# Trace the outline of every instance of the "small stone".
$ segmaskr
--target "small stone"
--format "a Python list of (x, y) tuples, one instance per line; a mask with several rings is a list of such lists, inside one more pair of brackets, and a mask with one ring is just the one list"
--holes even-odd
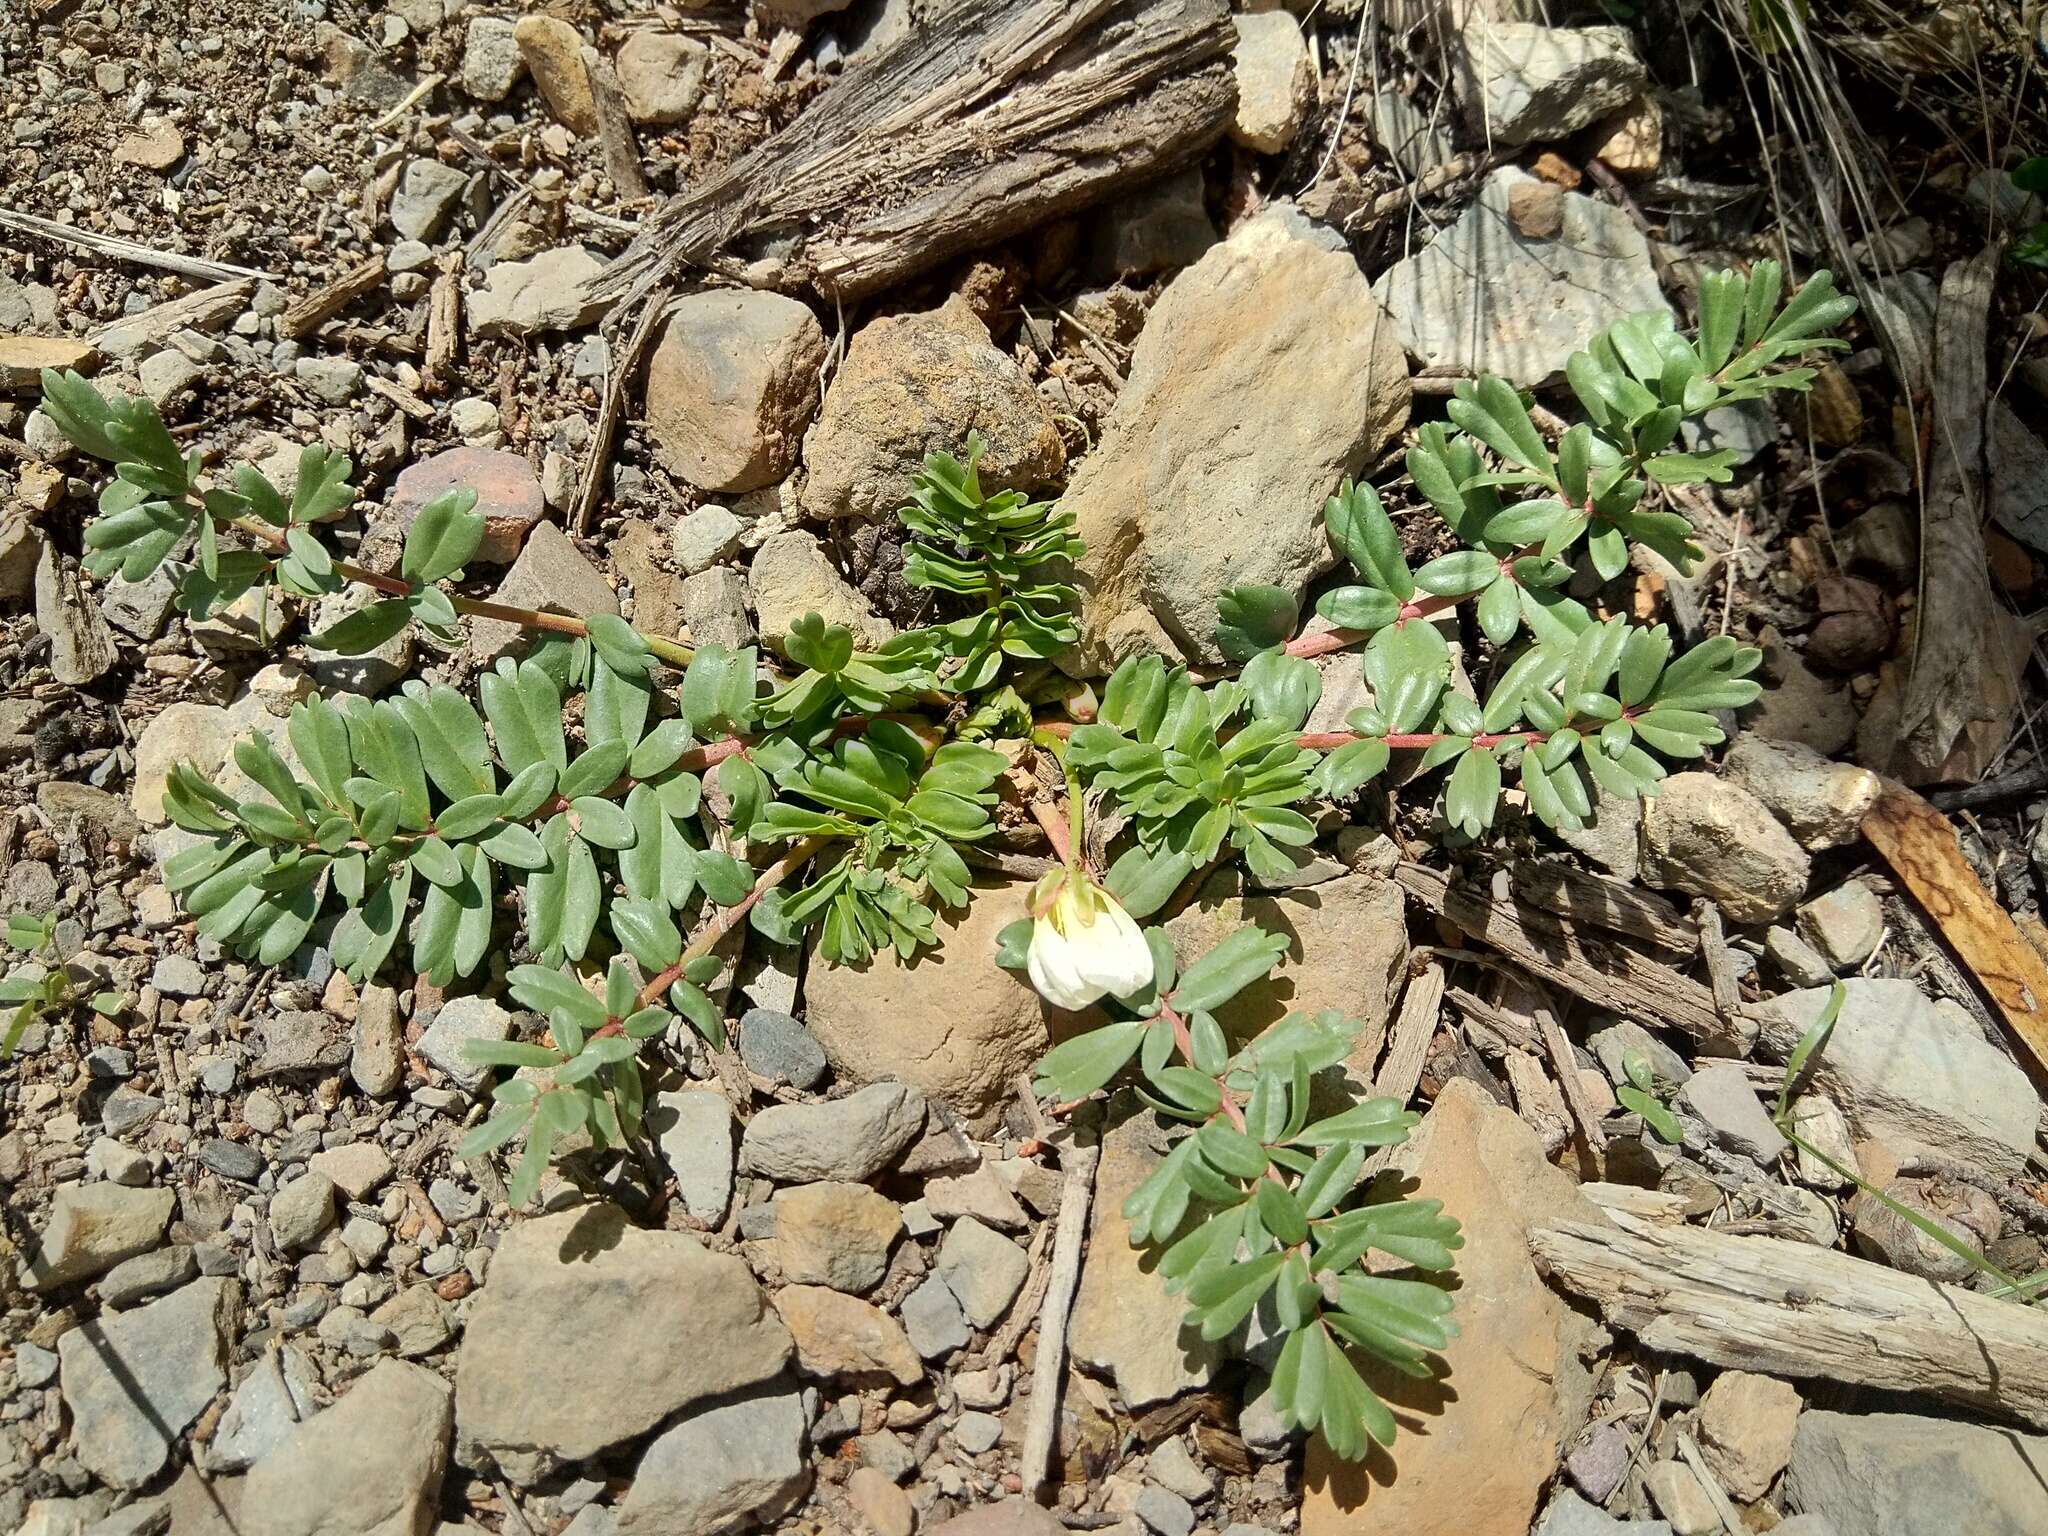
[(1598, 141), (1592, 154), (1625, 179), (1634, 180), (1653, 175), (1661, 164), (1663, 129), (1663, 111), (1655, 96), (1646, 92), (1601, 123), (1596, 130)]
[(253, 1183), (260, 1176), (263, 1166), (261, 1154), (253, 1147), (219, 1138), (208, 1138), (199, 1144), (196, 1155), (201, 1164), (224, 1177), (238, 1182)]
[(1140, 1491), (1133, 1503), (1133, 1511), (1146, 1528), (1158, 1536), (1191, 1536), (1195, 1518), (1194, 1511), (1186, 1499), (1163, 1488), (1147, 1487)]
[(115, 145), (112, 157), (115, 164), (132, 164), (158, 173), (171, 171), (186, 155), (185, 138), (175, 125), (160, 116), (145, 116), (135, 129), (124, 135)]
[[(1897, 1210), (1867, 1194), (1859, 1193), (1848, 1206), (1855, 1249), (1906, 1273), (1949, 1283), (1969, 1280), (1977, 1269), (1967, 1258), (1925, 1234)], [(1882, 1189), (1890, 1201), (1924, 1218), (1980, 1253), (2002, 1234), (2002, 1217), (1995, 1199), (1983, 1190), (1947, 1178), (1892, 1178)]]
[(774, 1294), (774, 1305), (794, 1339), (798, 1366), (803, 1375), (825, 1378), (882, 1374), (907, 1387), (923, 1379), (924, 1367), (903, 1326), (874, 1305), (827, 1286), (791, 1284)]
[(580, 136), (596, 133), (598, 123), (591, 83), (582, 55), (583, 39), (574, 26), (554, 16), (533, 14), (522, 17), (514, 26), (514, 39), (536, 84), (555, 118)]
[(1655, 887), (1711, 897), (1734, 923), (1762, 923), (1785, 914), (1803, 894), (1811, 871), (1807, 855), (1754, 795), (1731, 781), (1705, 772), (1684, 772), (1667, 777), (1646, 809), (1642, 831), (1644, 880)]
[(988, 1328), (1000, 1319), (1023, 1285), (1030, 1269), (1028, 1255), (1014, 1242), (971, 1218), (962, 1218), (953, 1224), (939, 1250), (934, 1270), (959, 1299), (964, 1316), (977, 1328)]
[(124, 1260), (149, 1251), (159, 1244), (176, 1202), (170, 1189), (133, 1189), (107, 1182), (92, 1184), (64, 1184), (57, 1189), (37, 1248), (26, 1268), (23, 1281), (29, 1290), (44, 1291), (101, 1274)]
[(269, 1215), (272, 1234), (280, 1251), (287, 1252), (312, 1248), (335, 1221), (335, 1185), (324, 1173), (309, 1171), (281, 1188), (272, 1198)]
[(899, 1083), (875, 1083), (846, 1098), (819, 1104), (781, 1104), (759, 1111), (748, 1124), (742, 1143), (741, 1161), (750, 1171), (784, 1182), (863, 1181), (888, 1167), (924, 1126), (924, 1098)]
[(197, 1267), (192, 1248), (185, 1245), (174, 1245), (126, 1260), (102, 1276), (98, 1284), (103, 1307), (119, 1309), (130, 1307), (140, 1300), (172, 1290), (196, 1276)]
[(807, 305), (782, 295), (748, 290), (714, 290), (687, 296), (674, 306), (646, 370), (646, 419), (658, 459), (675, 474), (708, 491), (742, 493), (777, 483), (794, 467), (802, 437), (818, 404), (818, 379), (828, 349), (822, 327)]
[(928, 1276), (900, 1305), (900, 1314), (908, 1337), (919, 1355), (926, 1360), (936, 1360), (967, 1344), (972, 1336), (957, 1299), (947, 1284), (936, 1275)]
[[(1669, 1522), (1661, 1520), (1621, 1520), (1607, 1514), (1568, 1489), (1555, 1494), (1532, 1536), (1674, 1536)], [(1781, 1536), (1786, 1536), (1787, 1527), (1781, 1524), (1777, 1529)]]
[(1566, 1471), (1573, 1484), (1589, 1499), (1598, 1504), (1604, 1504), (1620, 1483), (1632, 1460), (1632, 1450), (1628, 1437), (1613, 1424), (1604, 1423), (1595, 1426), (1567, 1456)]
[(1801, 1402), (1799, 1392), (1788, 1383), (1754, 1373), (1736, 1370), (1724, 1372), (1703, 1395), (1699, 1406), (1700, 1446), (1707, 1462), (1730, 1496), (1742, 1504), (1762, 1499), (1791, 1459)]
[(1148, 1478), (1185, 1500), (1200, 1503), (1213, 1495), (1214, 1488), (1209, 1475), (1198, 1467), (1183, 1441), (1178, 1438), (1171, 1438), (1160, 1443), (1146, 1458), (1145, 1470)]
[(148, 1158), (110, 1137), (100, 1137), (94, 1141), (87, 1154), (87, 1172), (122, 1186), (134, 1188), (148, 1185), (151, 1170)]
[(755, 644), (756, 632), (749, 610), (749, 595), (745, 576), (729, 566), (716, 566), (686, 578), (681, 585), (680, 602), (692, 639), (700, 646), (716, 644), (735, 649)]
[(780, 1191), (774, 1198), (776, 1257), (785, 1277), (793, 1283), (816, 1283), (851, 1292), (867, 1291), (880, 1281), (887, 1270), (889, 1250), (901, 1229), (901, 1214), (896, 1204), (862, 1184), (820, 1181)]
[(1009, 1364), (956, 1373), (951, 1382), (953, 1392), (963, 1406), (971, 1409), (990, 1410), (1002, 1407), (1010, 1397), (1011, 1375)]
[(205, 971), (190, 957), (178, 954), (166, 954), (159, 958), (151, 972), (150, 985), (162, 996), (175, 999), (199, 998), (204, 995), (206, 983)]
[(1262, 154), (1280, 154), (1295, 138), (1316, 100), (1316, 72), (1299, 25), (1285, 9), (1233, 16), (1237, 37), (1232, 57), (1238, 99), (1229, 135), (1234, 141)]
[[(542, 523), (533, 530), (523, 551), (492, 597), (505, 604), (584, 616), (596, 613), (619, 614), (619, 599), (606, 580), (556, 524)], [(514, 653), (529, 641), (531, 632), (518, 625), (494, 619), (474, 619), (469, 625), (468, 652), (481, 664)]]
[(1723, 762), (1726, 775), (1761, 801), (1793, 834), (1803, 848), (1814, 851), (1847, 844), (1859, 839), (1862, 819), (1875, 805), (1883, 785), (1877, 775), (1855, 765), (1833, 762), (1811, 747), (1744, 731)]
[(968, 1173), (959, 1176), (934, 1178), (926, 1182), (924, 1198), (928, 1209), (938, 1219), (949, 1220), (958, 1217), (973, 1217), (987, 1224), (1009, 1231), (1024, 1230), (1029, 1224), (1028, 1217), (1009, 1188), (1001, 1179), (993, 1166), (984, 1162)]
[(465, 1048), (471, 1042), (501, 1043), (511, 1037), (512, 1015), (494, 1000), (474, 993), (446, 1001), (418, 1042), (419, 1054), (465, 1089), (476, 1090), (491, 1076), (493, 1068), (472, 1058)]
[(632, 122), (645, 125), (672, 126), (689, 121), (702, 97), (708, 61), (704, 45), (690, 38), (648, 29), (636, 29), (618, 51), (614, 63)]
[(460, 84), (465, 93), (478, 100), (489, 102), (503, 101), (525, 72), (525, 60), (516, 38), (514, 23), (498, 17), (475, 17), (468, 24), (460, 72)]
[(1885, 935), (1885, 918), (1882, 900), (1867, 885), (1859, 881), (1851, 881), (1801, 906), (1799, 913), (1800, 932), (1836, 972), (1856, 971), (1872, 956)]
[(770, 1521), (795, 1504), (811, 1479), (803, 1454), (806, 1419), (800, 1394), (772, 1389), (690, 1412), (653, 1441), (641, 1457), (634, 1480), (619, 1508), (618, 1536), (669, 1536), (676, 1532), (722, 1531)]
[(1002, 1420), (984, 1412), (965, 1412), (955, 1420), (952, 1431), (956, 1443), (971, 1455), (982, 1454), (994, 1448), (1001, 1438), (1003, 1427)]
[(430, 1353), (444, 1345), (453, 1335), (446, 1314), (434, 1288), (426, 1284), (405, 1287), (376, 1308), (369, 1316), (370, 1322), (388, 1331), (394, 1340), (394, 1351), (403, 1358), (416, 1358)]
[(301, 357), (294, 363), (294, 377), (318, 398), (328, 404), (343, 405), (353, 400), (362, 388), (363, 370), (361, 365), (346, 357)]
[(1613, 26), (1567, 28), (1498, 19), (1475, 13), (1460, 36), (1461, 92), (1469, 126), (1490, 142), (1512, 145), (1562, 138), (1631, 102), (1641, 91), (1646, 76), (1625, 29)]
[(723, 1091), (712, 1088), (658, 1093), (650, 1125), (663, 1158), (675, 1176), (678, 1195), (692, 1218), (715, 1229), (723, 1221), (732, 1197), (734, 1161), (731, 1106)]
[(15, 1378), (19, 1386), (29, 1389), (45, 1386), (57, 1378), (59, 1367), (59, 1355), (25, 1340), (14, 1345)]
[(728, 508), (715, 504), (706, 504), (680, 519), (671, 532), (670, 546), (674, 559), (685, 575), (693, 575), (723, 561), (738, 549), (745, 525)]
[(409, 161), (393, 194), (388, 216), (394, 230), (405, 239), (431, 244), (438, 238), (457, 206), (468, 181), (461, 171), (431, 158)]
[(581, 245), (570, 245), (541, 253), (527, 261), (497, 263), (492, 267), (485, 287), (468, 295), (466, 314), (470, 331), (479, 336), (518, 339), (539, 333), (581, 330), (593, 324), (603, 315), (608, 302), (591, 294), (591, 285), (605, 264)]
[(1690, 1467), (1679, 1461), (1664, 1461), (1651, 1466), (1643, 1481), (1656, 1508), (1669, 1522), (1675, 1536), (1707, 1536), (1721, 1529), (1721, 1523), (1708, 1493)]
[(770, 536), (756, 553), (748, 575), (762, 644), (783, 653), (794, 623), (810, 614), (850, 629), (856, 651), (876, 651), (894, 635), (894, 628), (837, 569), (817, 538), (799, 530)]
[(1678, 1092), (1680, 1104), (1704, 1121), (1717, 1141), (1768, 1169), (1790, 1145), (1777, 1130), (1742, 1067), (1732, 1064), (1714, 1064), (1692, 1074)]
[(161, 411), (167, 410), (171, 404), (197, 385), (204, 378), (204, 369), (178, 351), (166, 349), (146, 358), (138, 370), (138, 379), (146, 396)]
[(806, 1027), (792, 1016), (774, 1009), (756, 1008), (748, 1010), (738, 1022), (738, 1049), (747, 1070), (776, 1082), (785, 1082), (805, 1091), (815, 1089), (826, 1077), (827, 1063), (824, 1051)]
[(873, 1467), (859, 1467), (852, 1473), (846, 1485), (849, 1501), (876, 1536), (912, 1536), (916, 1523), (916, 1512), (908, 1494)]
[(349, 1072), (357, 1087), (372, 1097), (382, 1097), (396, 1091), (403, 1079), (405, 1068), (403, 1025), (399, 1016), (397, 992), (392, 988), (374, 984), (363, 988), (353, 1028)]
[(476, 510), (485, 517), (485, 531), (471, 564), (509, 564), (516, 559), (534, 528), (545, 518), (545, 504), (537, 478), (524, 458), (516, 454), (472, 447), (447, 449), (408, 467), (398, 477), (384, 521), (401, 536), (408, 532), (426, 504), (451, 489), (468, 488), (477, 492)]
[(322, 1406), (315, 1394), (320, 1379), (304, 1353), (287, 1345), (262, 1353), (236, 1386), (213, 1435), (202, 1451), (201, 1464), (216, 1474), (244, 1471), (282, 1444), (299, 1424), (313, 1417)]
[(498, 433), (502, 418), (496, 404), (478, 397), (468, 397), (452, 402), (448, 411), (450, 428), (466, 442), (474, 443)]
[(309, 1161), (311, 1171), (323, 1174), (349, 1199), (360, 1201), (380, 1187), (391, 1174), (393, 1164), (388, 1154), (374, 1142), (354, 1142), (315, 1154)]

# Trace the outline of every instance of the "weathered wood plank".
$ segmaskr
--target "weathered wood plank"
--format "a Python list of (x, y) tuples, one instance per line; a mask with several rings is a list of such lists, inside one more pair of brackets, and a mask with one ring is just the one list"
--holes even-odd
[(1721, 1365), (1783, 1376), (1826, 1379), (1911, 1393), (2048, 1428), (2048, 1316), (2033, 1308), (1941, 1284), (1805, 1243), (1769, 1237), (1739, 1237), (1690, 1226), (1670, 1226), (1610, 1205), (1611, 1227), (1569, 1222), (1530, 1232), (1537, 1260), (1556, 1284), (1598, 1303), (1607, 1322), (1629, 1330), (1648, 1346)]

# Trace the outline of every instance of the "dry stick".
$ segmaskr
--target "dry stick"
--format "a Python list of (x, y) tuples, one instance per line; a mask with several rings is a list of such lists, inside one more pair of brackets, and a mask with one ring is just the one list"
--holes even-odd
[(288, 338), (299, 340), (385, 281), (386, 257), (379, 255), (370, 258), (292, 304), (279, 319), (279, 329)]
[(1726, 1536), (1746, 1536), (1746, 1529), (1741, 1523), (1718, 1480), (1709, 1470), (1696, 1443), (1690, 1433), (1680, 1429), (1677, 1435), (1677, 1445), (1681, 1456), (1694, 1473), (1714, 1509)]
[(1068, 1319), (1077, 1287), (1099, 1153), (1093, 1146), (1069, 1146), (1063, 1157), (1065, 1176), (1054, 1239), (1052, 1267), (1043, 1309), (1039, 1315), (1039, 1340), (1033, 1368), (1029, 1413), (1022, 1445), (1020, 1473), (1028, 1496), (1044, 1484), (1056, 1433), (1060, 1388), (1064, 1379)]
[(0, 227), (62, 243), (100, 255), (157, 268), (185, 276), (218, 281), (248, 278), (282, 281), (275, 273), (205, 258), (170, 253), (118, 237), (95, 233), (0, 207)]
[(1546, 1003), (1536, 1006), (1535, 1017), (1543, 1043), (1567, 1105), (1588, 1147), (1595, 1152), (1604, 1150), (1607, 1141), (1599, 1126), (1599, 1117), (1585, 1091), (1572, 1047), (1551, 1007)]
[(609, 371), (604, 396), (583, 467), (571, 524), (575, 534), (585, 534), (602, 494), (605, 471), (624, 406), (625, 392), (656, 326), (667, 308), (670, 290), (665, 284), (647, 295), (626, 346)]
[(606, 171), (618, 196), (629, 202), (644, 197), (648, 191), (621, 86), (610, 62), (596, 49), (586, 45), (581, 52), (590, 86)]

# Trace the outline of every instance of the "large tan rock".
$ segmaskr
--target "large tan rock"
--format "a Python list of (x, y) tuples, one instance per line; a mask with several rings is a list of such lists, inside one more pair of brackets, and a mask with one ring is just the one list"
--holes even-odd
[(432, 1528), (448, 1455), (452, 1397), (445, 1381), (431, 1369), (388, 1358), (369, 1371), (329, 1408), (301, 1423), (283, 1444), (259, 1461), (246, 1479), (241, 1514), (247, 1536), (418, 1536)]
[(1645, 807), (1641, 831), (1641, 877), (1653, 887), (1712, 897), (1729, 920), (1743, 924), (1767, 922), (1787, 912), (1803, 897), (1811, 871), (1808, 855), (1757, 797), (1729, 778), (1698, 771), (1674, 774), (1663, 781)]
[(805, 985), (806, 1021), (839, 1075), (861, 1083), (896, 1078), (941, 1101), (979, 1128), (993, 1126), (1014, 1090), (1017, 1076), (1030, 1070), (1049, 1045), (1053, 1026), (1072, 1017), (1046, 1005), (1020, 976), (994, 964), (997, 932), (1024, 913), (1024, 883), (977, 887), (965, 911), (940, 916), (940, 943), (908, 965), (887, 950), (860, 967), (812, 962)]
[(536, 14), (523, 17), (514, 26), (514, 39), (536, 83), (555, 118), (580, 135), (594, 134), (598, 126), (591, 83), (582, 55), (583, 39), (575, 27), (558, 17)]
[(826, 337), (809, 307), (793, 298), (766, 292), (716, 290), (695, 294), (678, 301), (666, 323), (647, 371), (647, 421), (658, 458), (672, 471), (705, 490), (742, 493), (780, 481), (794, 465), (800, 440), (816, 406), (819, 370), (826, 356)]
[(1297, 592), (1334, 560), (1321, 520), (1323, 504), (1345, 475), (1357, 472), (1406, 423), (1410, 392), (1401, 347), (1354, 258), (1338, 237), (1286, 207), (1251, 220), (1173, 279), (1151, 311), (1100, 443), (1080, 464), (1062, 501), (1088, 548), (1080, 563), (1082, 641), (1062, 664), (1078, 674), (1105, 671), (1126, 655), (1148, 651), (1213, 662), (1217, 597), (1235, 584), (1274, 584)]
[(1292, 1011), (1311, 1013), (1334, 1008), (1366, 1025), (1361, 1038), (1375, 1038), (1387, 1022), (1395, 983), (1407, 960), (1408, 948), (1402, 893), (1392, 882), (1373, 875), (1349, 875), (1309, 887), (1268, 895), (1246, 893), (1239, 872), (1227, 869), (1212, 877), (1191, 905), (1167, 924), (1179, 965), (1186, 966), (1238, 929), (1252, 924), (1288, 936), (1287, 953), (1273, 976), (1246, 989), (1216, 1014), (1232, 1038), (1247, 1038)]
[(962, 455), (969, 431), (979, 431), (988, 445), (978, 468), (983, 489), (1034, 488), (1054, 483), (1066, 467), (1064, 449), (1049, 408), (1014, 361), (993, 345), (985, 325), (957, 298), (935, 311), (878, 318), (856, 333), (825, 397), (821, 414), (804, 439), (803, 511), (814, 518), (887, 516), (909, 500), (914, 475), (932, 450)]
[(1534, 1132), (1475, 1085), (1462, 1079), (1448, 1084), (1410, 1142), (1396, 1154), (1395, 1166), (1415, 1180), (1417, 1196), (1441, 1199), (1462, 1224), (1466, 1243), (1458, 1255), (1457, 1336), (1442, 1354), (1447, 1370), (1440, 1380), (1421, 1382), (1383, 1370), (1367, 1372), (1372, 1385), (1395, 1410), (1403, 1430), (1392, 1449), (1358, 1464), (1339, 1463), (1314, 1439), (1307, 1454), (1301, 1536), (1457, 1531), (1458, 1536), (1527, 1536), (1543, 1490), (1556, 1472), (1564, 1443), (1581, 1429), (1593, 1393), (1590, 1373), (1579, 1357), (1596, 1327), (1547, 1286), (1534, 1267), (1526, 1237), (1531, 1227), (1563, 1220), (1599, 1222), (1602, 1218), (1567, 1174), (1546, 1162)]

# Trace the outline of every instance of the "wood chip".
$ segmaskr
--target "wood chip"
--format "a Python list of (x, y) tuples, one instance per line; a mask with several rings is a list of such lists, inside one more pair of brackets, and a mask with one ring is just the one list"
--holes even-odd
[(302, 338), (383, 283), (386, 275), (386, 258), (377, 254), (303, 297), (286, 309), (278, 323), (283, 336), (294, 339)]
[(1591, 924), (1681, 955), (1693, 952), (1699, 940), (1696, 925), (1672, 902), (1621, 880), (1584, 871), (1554, 860), (1521, 860), (1510, 871), (1514, 894), (1574, 923)]
[(622, 87), (610, 62), (599, 50), (586, 45), (581, 50), (597, 120), (597, 129), (608, 175), (619, 198), (633, 202), (647, 195), (647, 186)]
[(1964, 855), (1954, 829), (1947, 818), (1911, 790), (1891, 783), (1862, 824), (1864, 834), (1933, 922), (2031, 1056), (2038, 1077), (2048, 1069), (2048, 964), (1980, 880)]

